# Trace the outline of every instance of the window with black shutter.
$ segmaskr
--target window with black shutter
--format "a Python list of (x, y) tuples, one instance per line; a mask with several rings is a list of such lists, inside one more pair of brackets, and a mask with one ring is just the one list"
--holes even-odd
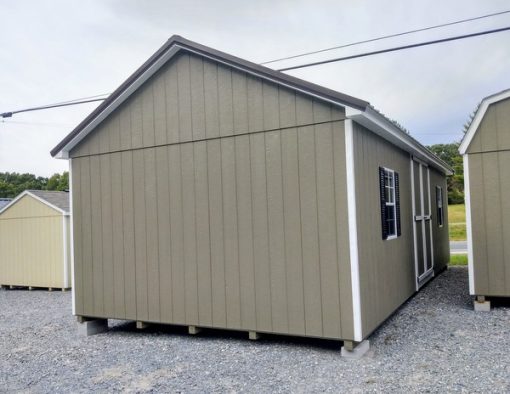
[(442, 227), (444, 223), (444, 218), (443, 197), (443, 191), (441, 187), (437, 186), (436, 187), (436, 196), (437, 216), (437, 223), (439, 227)]
[(400, 206), (399, 181), (399, 174), (391, 169), (380, 167), (379, 172), (380, 199), (381, 213), (382, 237), (385, 240), (395, 238), (401, 235)]

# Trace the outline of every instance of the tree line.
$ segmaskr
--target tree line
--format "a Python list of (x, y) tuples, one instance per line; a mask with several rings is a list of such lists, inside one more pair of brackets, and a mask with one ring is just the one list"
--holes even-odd
[(26, 190), (44, 190), (63, 191), (69, 189), (69, 175), (66, 171), (61, 174), (57, 173), (48, 178), (37, 176), (33, 174), (26, 173), (22, 174), (14, 172), (0, 172), (0, 198), (14, 198), (19, 194)]

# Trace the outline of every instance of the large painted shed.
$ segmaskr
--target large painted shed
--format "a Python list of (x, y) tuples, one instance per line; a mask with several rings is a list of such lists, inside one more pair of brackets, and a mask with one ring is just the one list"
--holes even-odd
[(446, 175), (452, 171), (444, 162), (364, 101), (174, 36), (56, 147), (51, 155), (70, 160), (74, 248), (74, 313), (82, 318), (124, 319), (191, 326), (246, 330), (255, 338), (258, 332), (337, 339), (352, 347), (362, 341), (429, 279), (446, 266), (449, 256), (446, 208)]
[(510, 231), (510, 89), (483, 99), (472, 121), (460, 146), (459, 151), (463, 155), (464, 169), (468, 249), (469, 284), (470, 294), (477, 296), (474, 308), (482, 310), (490, 309), (490, 302), (484, 297), (510, 297)]
[(70, 259), (70, 230), (69, 207), (69, 193), (37, 190), (27, 190), (20, 194), (6, 205), (0, 209), (0, 284), (4, 287), (39, 287), (51, 289), (66, 289), (70, 287), (71, 280)]

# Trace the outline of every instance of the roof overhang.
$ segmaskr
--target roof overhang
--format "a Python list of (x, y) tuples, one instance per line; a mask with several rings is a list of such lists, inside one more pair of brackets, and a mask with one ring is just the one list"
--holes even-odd
[(349, 118), (361, 124), (382, 137), (434, 166), (446, 174), (453, 174), (452, 169), (438, 158), (433, 153), (391, 122), (383, 115), (371, 108), (368, 102), (300, 79), (292, 76), (233, 56), (185, 39), (179, 36), (174, 36), (146, 62), (51, 151), (52, 156), (63, 159), (69, 159), (69, 153), (75, 147), (93, 130), (125, 101), (143, 84), (172, 58), (182, 51), (195, 54), (251, 75), (335, 105), (345, 108)]
[(482, 121), (489, 106), (494, 103), (510, 98), (510, 89), (509, 89), (487, 97), (483, 99), (461, 143), (459, 147), (459, 153), (462, 155), (466, 154), (467, 150), (473, 139)]
[(1, 214), (9, 208), (15, 204), (22, 198), (27, 195), (28, 195), (40, 202), (59, 212), (63, 215), (66, 216), (70, 215), (70, 213), (58, 207), (44, 199), (36, 195), (29, 190), (25, 190), (13, 199), (6, 205), (2, 208), (0, 210), (0, 214)]
[(411, 154), (426, 163), (428, 163), (446, 175), (452, 175), (453, 171), (448, 165), (427, 148), (413, 138), (394, 124), (388, 119), (370, 107), (367, 107), (364, 111), (351, 108), (346, 108), (346, 117), (365, 127), (381, 137)]

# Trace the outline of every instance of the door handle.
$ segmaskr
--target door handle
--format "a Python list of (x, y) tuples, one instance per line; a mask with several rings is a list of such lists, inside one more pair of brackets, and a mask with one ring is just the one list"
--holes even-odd
[(425, 221), (426, 219), (427, 221), (431, 220), (431, 215), (426, 215), (423, 217)]
[(415, 217), (414, 215), (414, 219), (415, 221), (419, 221), (423, 220), (423, 218), (425, 217), (416, 215)]

